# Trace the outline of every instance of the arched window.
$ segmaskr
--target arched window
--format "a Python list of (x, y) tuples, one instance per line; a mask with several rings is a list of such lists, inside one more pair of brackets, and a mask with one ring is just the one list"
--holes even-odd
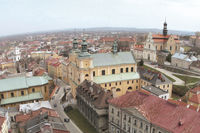
[(128, 90), (132, 90), (132, 87), (128, 87)]
[(116, 89), (117, 93), (118, 92), (122, 90), (119, 88)]

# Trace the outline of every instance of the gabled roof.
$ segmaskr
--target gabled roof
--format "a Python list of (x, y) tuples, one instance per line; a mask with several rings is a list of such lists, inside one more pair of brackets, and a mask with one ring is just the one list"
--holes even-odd
[(155, 95), (158, 96), (166, 94), (168, 94), (168, 92), (164, 90), (154, 86), (150, 85), (151, 86), (145, 86), (141, 88), (149, 92), (150, 92)]
[(185, 54), (179, 53), (175, 53), (172, 57), (172, 58), (176, 58), (182, 60), (189, 61), (187, 62), (197, 61), (197, 58), (196, 57), (192, 55), (190, 56)]
[(145, 80), (153, 84), (154, 85), (169, 84), (173, 82), (167, 78), (164, 74), (158, 72), (154, 72), (150, 70), (148, 70), (144, 68), (138, 68), (138, 69), (141, 79)]
[(80, 84), (77, 88), (77, 95), (80, 95), (85, 98), (89, 102), (97, 108), (100, 109), (107, 109), (108, 107), (108, 99), (111, 99), (113, 96), (111, 91), (104, 91), (104, 89), (99, 85), (93, 82), (91, 82), (87, 80), (86, 80)]

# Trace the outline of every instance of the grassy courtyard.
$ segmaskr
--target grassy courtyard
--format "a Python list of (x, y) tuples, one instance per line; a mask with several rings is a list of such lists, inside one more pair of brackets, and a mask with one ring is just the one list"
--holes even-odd
[(200, 78), (196, 78), (192, 77), (179, 75), (173, 74), (175, 76), (186, 82), (186, 84), (192, 83), (196, 83), (196, 82), (200, 81)]
[(79, 109), (73, 109), (65, 113), (70, 117), (70, 118), (80, 129), (83, 133), (98, 133), (95, 129), (87, 120), (88, 119), (85, 119), (83, 115), (77, 110)]

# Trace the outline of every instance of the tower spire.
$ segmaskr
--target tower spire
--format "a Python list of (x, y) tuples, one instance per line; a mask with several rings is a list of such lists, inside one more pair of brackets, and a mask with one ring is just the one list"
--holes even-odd
[(116, 39), (113, 44), (113, 50), (112, 48), (113, 52), (112, 50), (113, 54), (116, 54), (118, 50), (118, 45)]
[(78, 43), (76, 38), (74, 38), (73, 43), (73, 49), (77, 49), (78, 47)]
[(167, 28), (166, 16), (165, 19), (163, 30), (163, 35), (166, 36), (168, 31)]

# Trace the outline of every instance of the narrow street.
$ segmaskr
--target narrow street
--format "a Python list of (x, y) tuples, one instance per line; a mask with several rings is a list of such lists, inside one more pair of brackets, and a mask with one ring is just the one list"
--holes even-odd
[[(71, 133), (82, 133), (82, 132), (71, 120), (68, 122), (64, 122), (64, 118), (69, 118), (64, 111), (63, 105), (61, 103), (60, 105), (60, 100), (61, 98), (64, 94), (64, 88), (69, 88), (71, 87), (65, 84), (65, 83), (58, 79), (57, 80), (56, 82), (59, 87), (59, 91), (56, 93), (55, 93), (54, 97), (55, 95), (54, 99), (50, 100), (50, 102), (52, 106), (57, 112), (64, 123), (66, 127), (70, 132)], [(55, 107), (53, 106), (56, 105)]]

